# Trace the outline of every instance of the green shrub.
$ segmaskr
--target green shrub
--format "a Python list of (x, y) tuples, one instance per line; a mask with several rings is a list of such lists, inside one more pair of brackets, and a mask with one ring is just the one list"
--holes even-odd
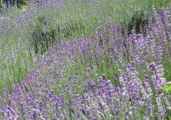
[(87, 30), (89, 26), (87, 25), (85, 21), (80, 18), (70, 19), (65, 20), (65, 21), (57, 23), (59, 22), (51, 20), (49, 16), (38, 16), (36, 20), (34, 25), (33, 26), (33, 30), (31, 34), (32, 37), (31, 44), (33, 48), (35, 53), (40, 53), (42, 54), (47, 51), (50, 46), (52, 46), (55, 41), (58, 41), (66, 39), (73, 38), (79, 36), (85, 35), (87, 31), (91, 31), (89, 30)]
[(32, 36), (32, 41), (31, 41), (35, 52), (36, 54), (39, 53), (43, 54), (43, 53), (47, 51), (48, 47), (52, 45), (55, 39), (56, 30), (55, 30), (50, 26), (49, 25), (48, 26), (49, 22), (46, 18), (47, 17), (42, 16), (44, 17), (38, 17), (35, 25), (33, 29)]
[(131, 33), (133, 29), (134, 30), (135, 30), (136, 33), (144, 33), (145, 35), (146, 31), (146, 28), (144, 28), (148, 25), (148, 21), (147, 16), (145, 16), (143, 11), (139, 11), (135, 12), (133, 16), (132, 15), (131, 20), (128, 24), (128, 33)]

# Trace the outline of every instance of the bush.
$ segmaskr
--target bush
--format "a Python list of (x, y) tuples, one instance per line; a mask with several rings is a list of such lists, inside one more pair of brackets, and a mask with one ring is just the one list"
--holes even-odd
[(87, 29), (86, 25), (83, 20), (80, 19), (76, 20), (71, 20), (73, 19), (63, 22), (65, 23), (56, 23), (52, 20), (49, 20), (48, 17), (42, 16), (38, 16), (40, 17), (37, 17), (35, 24), (33, 27), (33, 30), (31, 35), (32, 37), (31, 44), (33, 47), (35, 54), (40, 53), (42, 54), (47, 51), (49, 47), (53, 45), (54, 42), (58, 40), (58, 41), (62, 39), (74, 38), (75, 37), (80, 36), (86, 33), (86, 29)]
[(47, 51), (48, 47), (52, 45), (55, 39), (56, 30), (49, 26), (48, 24), (49, 24), (47, 19), (45, 18), (47, 17), (42, 16), (44, 17), (39, 17), (38, 16), (37, 21), (33, 29), (32, 36), (32, 43), (31, 43), (33, 46), (34, 51), (36, 54), (39, 53), (43, 54), (43, 53)]
[(133, 29), (134, 31), (135, 29), (135, 33), (141, 33), (145, 34), (146, 32), (146, 28), (145, 28), (148, 24), (148, 20), (146, 15), (145, 17), (145, 13), (144, 15), (143, 11), (139, 11), (135, 12), (135, 13), (131, 18), (131, 20), (128, 24), (128, 33), (131, 33)]

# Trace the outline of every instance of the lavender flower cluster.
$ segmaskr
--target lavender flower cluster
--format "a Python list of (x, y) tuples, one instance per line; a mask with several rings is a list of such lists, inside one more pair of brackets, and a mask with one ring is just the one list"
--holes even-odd
[[(170, 96), (166, 95), (162, 90), (163, 85), (167, 84), (164, 75), (164, 69), (162, 63), (163, 58), (170, 55), (170, 50), (171, 40), (168, 35), (169, 31), (166, 30), (168, 20), (167, 15), (164, 14), (165, 10), (159, 13), (155, 11), (155, 13), (152, 17), (148, 28), (147, 29), (147, 35), (133, 33), (130, 35), (124, 34), (122, 26), (108, 23), (101, 29), (101, 28), (97, 30), (97, 34), (91, 37), (84, 38), (67, 42), (63, 42), (49, 49), (49, 51), (45, 57), (39, 63), (38, 68), (31, 73), (20, 83), (14, 86), (12, 93), (8, 93), (4, 92), (4, 94), (0, 99), (1, 100), (0, 119), (5, 120), (68, 120), (72, 119), (77, 120), (117, 120), (121, 119), (130, 120), (137, 120), (141, 119), (148, 120), (163, 120), (167, 119), (171, 104)], [(121, 64), (120, 74), (118, 78), (119, 84), (116, 85), (106, 78), (100, 76), (98, 80), (85, 80), (83, 94), (77, 95), (72, 95), (70, 99), (66, 102), (63, 96), (57, 96), (50, 87), (63, 77), (63, 73), (69, 63), (74, 62), (79, 57), (81, 57), (84, 63), (88, 60), (100, 60), (101, 56), (106, 56), (104, 55), (110, 56), (113, 62), (114, 63)], [(143, 67), (145, 70), (143, 80), (140, 79), (140, 73), (139, 68)]]

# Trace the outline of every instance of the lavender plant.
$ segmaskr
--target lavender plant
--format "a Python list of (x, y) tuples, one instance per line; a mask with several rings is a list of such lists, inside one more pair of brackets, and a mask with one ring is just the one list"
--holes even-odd
[[(169, 48), (170, 42), (166, 28), (168, 23), (167, 16), (159, 14), (155, 9), (153, 15), (149, 21), (149, 26), (147, 26), (147, 34), (137, 34), (133, 31), (129, 36), (126, 28), (120, 24), (114, 24), (111, 20), (104, 25), (96, 30), (96, 34), (89, 37), (84, 37), (70, 41), (62, 41), (49, 48), (48, 49), (47, 53), (40, 57), (40, 59), (36, 68), (26, 76), (24, 80), (14, 84), (10, 84), (12, 91), (9, 93), (7, 88), (5, 87), (0, 98), (0, 119), (5, 120), (37, 120), (41, 119), (46, 120), (68, 120), (72, 119), (77, 120), (116, 120), (120, 119), (133, 120), (145, 119), (150, 120), (161, 120), (170, 119), (171, 104), (170, 101), (170, 93), (164, 91), (165, 85), (169, 85), (166, 81), (168, 72), (165, 70), (170, 71), (163, 62), (163, 58), (169, 58), (170, 54)], [(14, 76), (20, 73), (23, 79), (25, 72), (21, 72), (23, 68), (26, 72), (28, 67), (22, 67), (21, 63), (25, 62), (26, 56), (21, 58), (24, 53), (22, 53), (15, 57), (16, 63), (13, 63), (20, 67), (17, 72), (14, 72)], [(16, 77), (11, 77), (10, 80), (12, 80)], [(71, 32), (70, 34), (75, 34), (75, 32)], [(18, 46), (16, 50), (21, 47)], [(27, 47), (24, 46), (25, 51)], [(48, 31), (50, 29), (44, 29)], [(14, 68), (13, 64), (11, 68)], [(55, 85), (56, 91), (54, 88)]]

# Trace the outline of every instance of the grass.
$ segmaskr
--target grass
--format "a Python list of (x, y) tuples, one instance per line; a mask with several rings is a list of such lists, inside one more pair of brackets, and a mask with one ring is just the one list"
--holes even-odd
[(164, 68), (165, 76), (165, 77), (167, 81), (171, 81), (171, 58), (165, 58), (163, 61)]
[(12, 88), (14, 83), (21, 82), (19, 81), (23, 80), (27, 73), (32, 69), (33, 65), (33, 58), (32, 54), (25, 45), (25, 43), (21, 40), (19, 38), (16, 34), (10, 34), (7, 36), (8, 35), (2, 36), (0, 38), (0, 45), (2, 45), (0, 51), (0, 90), (2, 93), (3, 88), (8, 87), (10, 91)]
[(171, 84), (166, 84), (163, 88), (164, 92), (167, 94), (171, 94)]
[(171, 80), (171, 58), (170, 57), (168, 58), (167, 56), (165, 59), (164, 57), (163, 63), (164, 69), (165, 77), (168, 83), (169, 84), (167, 84), (163, 87), (163, 91), (167, 94), (171, 94), (171, 84), (169, 83)]
[[(111, 59), (107, 57), (104, 57), (97, 63), (91, 61), (87, 62), (81, 62), (81, 59), (78, 59), (76, 62), (69, 65), (68, 66), (65, 70), (64, 73), (64, 79), (58, 80), (58, 82), (53, 87), (54, 90), (57, 95), (63, 95), (65, 96), (65, 100), (68, 101), (70, 97), (70, 95), (68, 92), (69, 91), (72, 93), (74, 93), (76, 95), (81, 94), (84, 92), (85, 80), (98, 80), (100, 76), (102, 76), (112, 81), (112, 83), (116, 85), (119, 84), (118, 78), (119, 74), (119, 66), (115, 64), (112, 64), (109, 60)], [(63, 94), (64, 92), (65, 94)], [(67, 92), (68, 94), (66, 94)], [(68, 88), (69, 86), (69, 89)]]

